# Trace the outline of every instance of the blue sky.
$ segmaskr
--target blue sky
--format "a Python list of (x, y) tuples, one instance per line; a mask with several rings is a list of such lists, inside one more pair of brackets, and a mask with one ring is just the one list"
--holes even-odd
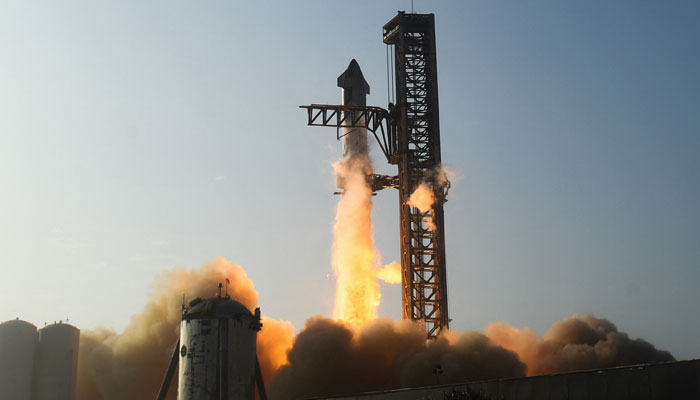
[[(265, 314), (292, 321), (298, 329), (309, 315), (331, 313), (334, 291), (330, 260), (331, 229), (336, 201), (331, 166), (341, 151), (332, 129), (308, 128), (299, 104), (340, 102), (336, 78), (355, 57), (373, 89), (367, 103), (386, 106), (386, 50), (381, 41), (381, 26), (411, 2), (262, 1), (34, 2), (7, 1), (0, 4), (0, 294), (0, 320), (22, 317), (39, 325), (67, 317), (82, 329), (102, 325), (120, 330), (145, 303), (151, 281), (159, 271), (177, 266), (195, 267), (218, 255), (242, 265), (257, 285)], [(543, 332), (551, 323), (574, 313), (592, 312), (682, 358), (699, 357), (700, 211), (700, 4), (689, 0), (666, 3), (646, 1), (529, 2), (415, 1), (416, 11), (436, 14), (443, 161), (459, 174), (445, 208), (450, 308), (454, 329), (482, 329), (489, 321), (502, 320)], [(375, 240), (385, 263), (399, 258), (397, 193), (388, 191), (375, 196)], [(400, 292), (397, 286), (383, 286), (382, 315), (400, 318)], [(377, 170), (392, 173), (375, 148)]]

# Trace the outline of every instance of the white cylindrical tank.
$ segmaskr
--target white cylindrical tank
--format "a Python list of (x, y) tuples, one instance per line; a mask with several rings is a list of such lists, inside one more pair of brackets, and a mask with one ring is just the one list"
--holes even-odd
[(80, 332), (78, 328), (66, 323), (57, 323), (44, 327), (38, 331), (38, 343), (35, 362), (33, 386), (33, 400), (76, 400), (76, 387), (79, 341)]
[(7, 400), (31, 400), (32, 380), (37, 339), (37, 328), (32, 324), (18, 319), (0, 323), (0, 399)]
[(204, 300), (197, 299), (190, 303), (190, 308), (185, 312), (181, 323), (178, 392), (178, 400), (210, 400), (214, 399), (239, 400), (253, 400), (255, 396), (256, 339), (261, 326), (259, 312), (253, 314), (242, 304), (229, 298), (217, 298)]

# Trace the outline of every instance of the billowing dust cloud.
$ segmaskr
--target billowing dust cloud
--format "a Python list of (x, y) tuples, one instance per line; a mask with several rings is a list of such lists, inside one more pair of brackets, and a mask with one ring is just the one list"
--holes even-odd
[(554, 323), (541, 338), (527, 327), (515, 328), (503, 322), (490, 324), (486, 329), (486, 334), (494, 343), (517, 353), (519, 358), (528, 365), (528, 375), (537, 375), (627, 365), (673, 361), (673, 356), (667, 351), (658, 350), (651, 344), (642, 339), (632, 339), (626, 333), (618, 331), (615, 325), (606, 319), (599, 319), (590, 314), (576, 315)]
[[(410, 321), (375, 320), (359, 328), (353, 328), (340, 322), (317, 317), (311, 318), (304, 329), (297, 335), (288, 356), (289, 364), (281, 368), (269, 385), (271, 397), (277, 400), (422, 386), (501, 378), (506, 378), (647, 363), (673, 361), (669, 352), (658, 350), (643, 339), (632, 339), (607, 320), (585, 314), (581, 316), (575, 315), (553, 324), (542, 338), (527, 328), (515, 328), (505, 323), (489, 324), (485, 334), (474, 331), (460, 333), (453, 331), (447, 332), (434, 341), (425, 341), (425, 331)], [(434, 372), (438, 364), (442, 372), (438, 378)]]
[[(264, 317), (262, 329), (258, 336), (257, 350), (264, 378), (272, 399), (286, 399), (435, 384), (501, 378), (673, 360), (671, 355), (640, 339), (632, 339), (607, 320), (584, 314), (557, 322), (541, 337), (527, 328), (516, 328), (501, 322), (489, 325), (484, 334), (477, 332), (447, 332), (435, 341), (426, 342), (424, 329), (412, 322), (375, 319), (357, 328), (343, 321), (313, 316), (295, 338), (291, 323)], [(252, 310), (258, 305), (257, 292), (242, 268), (219, 257), (197, 269), (180, 268), (160, 274), (153, 284), (148, 304), (132, 320), (123, 333), (102, 329), (81, 332), (78, 379), (78, 400), (150, 400), (155, 398), (178, 336), (182, 293), (189, 299), (215, 296), (217, 284), (229, 278), (231, 296)], [(168, 396), (169, 400), (177, 398), (174, 381)], [(432, 372), (439, 365), (443, 373), (438, 376)], [(393, 263), (388, 269), (397, 270), (399, 264)]]
[(381, 296), (378, 279), (382, 279), (390, 283), (400, 283), (401, 279), (400, 269), (391, 264), (382, 269), (380, 256), (374, 245), (371, 216), (372, 206), (372, 192), (366, 177), (373, 172), (368, 151), (366, 130), (357, 128), (350, 129), (346, 128), (343, 133), (344, 155), (334, 166), (339, 185), (343, 190), (336, 211), (336, 218), (333, 230), (334, 237), (332, 255), (332, 264), (336, 279), (336, 296), (333, 314), (334, 318), (358, 327), (376, 318)]
[[(135, 315), (122, 334), (102, 328), (94, 331), (82, 330), (80, 339), (77, 398), (81, 400), (151, 400), (155, 398), (179, 335), (180, 309), (183, 294), (190, 300), (199, 297), (213, 297), (216, 293), (218, 283), (230, 279), (229, 293), (232, 297), (253, 311), (258, 303), (258, 296), (251, 281), (241, 267), (221, 258), (217, 258), (197, 269), (180, 268), (159, 274), (151, 288), (150, 300), (140, 314)], [(258, 333), (258, 355), (264, 377), (270, 379), (276, 370), (286, 362), (286, 353), (293, 341), (293, 328), (291, 323), (264, 317), (262, 330)], [(176, 396), (176, 383), (170, 387), (168, 399), (174, 400)]]
[[(376, 320), (356, 329), (339, 322), (316, 316), (308, 320), (305, 328), (296, 336), (294, 344), (288, 355), (290, 364), (281, 368), (270, 384), (270, 397), (278, 400), (396, 388), (433, 385), (439, 383), (450, 383), (501, 377), (524, 376), (526, 369), (514, 353), (495, 345), (485, 336), (479, 332), (453, 333), (442, 336), (434, 342), (427, 342), (424, 330), (417, 324), (407, 321)], [(432, 371), (439, 365), (443, 372), (439, 377)]]

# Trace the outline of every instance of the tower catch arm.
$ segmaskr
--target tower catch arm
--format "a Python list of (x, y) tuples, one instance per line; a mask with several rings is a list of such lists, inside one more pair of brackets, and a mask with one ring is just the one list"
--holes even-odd
[(337, 131), (337, 139), (343, 138), (340, 132), (340, 128), (364, 128), (371, 132), (374, 136), (388, 162), (395, 165), (398, 161), (396, 134), (396, 126), (389, 111), (380, 107), (368, 106), (353, 106), (313, 104), (306, 106), (299, 107), (307, 110), (307, 125), (312, 126), (336, 127)]

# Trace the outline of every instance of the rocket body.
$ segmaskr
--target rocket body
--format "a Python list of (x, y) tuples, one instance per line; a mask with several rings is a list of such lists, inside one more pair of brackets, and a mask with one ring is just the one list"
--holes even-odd
[[(360, 127), (351, 127), (341, 128), (342, 143), (343, 149), (343, 158), (344, 162), (348, 163), (351, 169), (360, 169), (366, 176), (372, 173), (369, 156), (367, 134), (364, 121), (359, 121)], [(342, 106), (366, 106), (366, 97), (370, 92), (370, 88), (363, 75), (358, 63), (353, 58), (348, 67), (338, 78), (337, 82), (338, 86), (342, 88)], [(343, 175), (338, 175), (338, 187), (344, 189)]]

